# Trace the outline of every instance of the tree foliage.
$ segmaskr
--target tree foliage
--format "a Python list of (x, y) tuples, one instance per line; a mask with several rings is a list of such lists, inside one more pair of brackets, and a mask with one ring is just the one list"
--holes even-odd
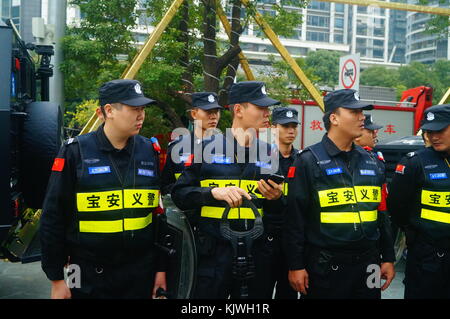
[(400, 96), (402, 91), (406, 89), (421, 86), (429, 86), (433, 87), (433, 103), (437, 104), (449, 87), (450, 79), (450, 61), (446, 60), (439, 60), (435, 63), (430, 65), (417, 62), (412, 62), (411, 64), (402, 66), (397, 69), (389, 69), (379, 66), (368, 68), (361, 73), (360, 83), (363, 85), (368, 85), (390, 87), (397, 88), (397, 95)]
[[(204, 90), (214, 91), (222, 95), (221, 103), (226, 104), (227, 92), (235, 77), (239, 62), (237, 56), (240, 51), (239, 37), (249, 22), (252, 11), (257, 9), (255, 0), (250, 1), (250, 9), (244, 9), (239, 0), (227, 0), (224, 7), (234, 19), (230, 21), (234, 32), (231, 41), (224, 41), (216, 37), (220, 27), (216, 14), (218, 0), (186, 0), (141, 68), (136, 77), (144, 86), (145, 94), (159, 101), (158, 107), (153, 107), (152, 118), (160, 119), (163, 126), (143, 131), (151, 133), (187, 124), (186, 113), (190, 100), (189, 93)], [(66, 59), (61, 68), (65, 76), (66, 98), (66, 108), (74, 114), (75, 106), (85, 100), (97, 98), (98, 87), (106, 81), (118, 78), (136, 53), (137, 44), (132, 31), (137, 25), (137, 19), (146, 19), (149, 25), (155, 26), (167, 11), (173, 0), (70, 0), (71, 4), (79, 6), (84, 17), (79, 25), (69, 27), (63, 45)], [(285, 0), (280, 3), (274, 0), (272, 4), (265, 4), (264, 8), (277, 13), (269, 19), (275, 31), (281, 34), (291, 34), (294, 25), (300, 25), (299, 14), (285, 9), (292, 4), (306, 6), (307, 0)], [(230, 119), (224, 113), (222, 118), (225, 123)]]

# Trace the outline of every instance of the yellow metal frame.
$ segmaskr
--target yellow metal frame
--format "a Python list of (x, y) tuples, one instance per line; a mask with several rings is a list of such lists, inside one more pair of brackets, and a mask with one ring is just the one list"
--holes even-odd
[[(314, 86), (310, 80), (306, 76), (297, 63), (292, 57), (288, 51), (281, 42), (278, 37), (260, 13), (257, 10), (254, 14), (254, 18), (257, 23), (278, 51), (282, 57), (289, 65), (292, 69), (297, 77), (307, 90), (315, 101), (320, 107), (324, 112), (324, 107), (322, 95), (320, 93)], [(247, 7), (250, 7), (250, 4), (248, 0), (241, 0), (242, 4)]]
[(440, 104), (446, 104), (450, 99), (450, 86), (447, 91), (442, 98), (439, 103)]
[(418, 12), (425, 13), (440, 15), (445, 15), (450, 16), (450, 9), (438, 7), (433, 7), (400, 3), (379, 1), (373, 0), (317, 0), (323, 2), (330, 2), (346, 4), (364, 6), (374, 6), (387, 9), (392, 9), (397, 10)]

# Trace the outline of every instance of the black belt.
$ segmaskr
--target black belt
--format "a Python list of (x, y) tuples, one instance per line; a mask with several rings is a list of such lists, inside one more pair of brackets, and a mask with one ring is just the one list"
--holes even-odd
[(423, 234), (424, 233), (419, 233), (416, 239), (418, 242), (422, 242), (439, 249), (447, 251), (450, 251), (450, 238), (445, 238), (438, 240), (432, 238)]
[(373, 247), (361, 252), (345, 252), (341, 251), (324, 249), (316, 246), (309, 248), (313, 251), (319, 252), (321, 256), (325, 256), (330, 260), (337, 263), (352, 264), (357, 263), (364, 262), (376, 256), (380, 256), (379, 248)]

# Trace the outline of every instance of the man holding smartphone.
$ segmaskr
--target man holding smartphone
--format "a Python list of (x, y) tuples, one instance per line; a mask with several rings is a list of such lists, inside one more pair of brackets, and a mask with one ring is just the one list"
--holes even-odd
[(257, 138), (257, 130), (269, 127), (269, 106), (281, 103), (268, 97), (264, 82), (249, 81), (233, 84), (229, 96), (229, 103), (233, 118), (232, 128), (225, 134), (216, 134), (204, 140), (202, 158), (192, 158), (172, 189), (172, 200), (182, 210), (197, 209), (199, 215), (197, 243), (198, 266), (196, 288), (193, 298), (208, 299), (222, 299), (243, 297), (241, 278), (232, 274), (244, 268), (248, 285), (248, 298), (265, 298), (257, 283), (266, 275), (261, 270), (265, 259), (260, 252), (264, 236), (255, 239), (252, 246), (244, 242), (237, 253), (236, 246), (222, 235), (221, 228), (224, 224), (223, 216), (227, 205), (231, 208), (228, 215), (229, 228), (238, 231), (253, 231), (257, 222), (260, 222), (255, 213), (243, 199), (252, 200), (263, 220), (267, 218), (267, 214), (276, 210), (282, 204), (282, 186), (270, 180), (265, 181), (266, 177), (272, 173), (278, 173), (277, 156), (272, 156), (272, 147)]

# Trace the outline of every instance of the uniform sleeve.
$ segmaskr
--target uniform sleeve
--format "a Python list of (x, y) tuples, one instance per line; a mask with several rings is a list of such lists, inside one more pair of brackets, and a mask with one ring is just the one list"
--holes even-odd
[(413, 157), (412, 158), (404, 157), (397, 166), (394, 176), (390, 185), (389, 186), (389, 194), (387, 200), (387, 206), (393, 222), (402, 227), (407, 226), (410, 214), (413, 211), (416, 204), (414, 201), (418, 187), (418, 182), (420, 179), (420, 169), (418, 161)]
[(199, 180), (201, 164), (199, 163), (194, 163), (186, 168), (172, 188), (171, 196), (173, 201), (178, 208), (182, 210), (199, 209), (203, 206), (212, 205), (216, 202), (211, 193), (212, 187), (200, 187), (200, 182)]
[(76, 165), (74, 165), (73, 153), (69, 150), (67, 145), (63, 145), (53, 165), (43, 206), (43, 211), (40, 223), (40, 234), (42, 257), (42, 268), (49, 280), (64, 280), (64, 274), (63, 269), (68, 261), (68, 252), (66, 239), (68, 216), (72, 214), (74, 210), (74, 199), (76, 176)]
[(166, 161), (161, 174), (161, 181), (162, 179), (161, 187), (161, 191), (163, 195), (170, 194), (173, 187), (176, 181), (176, 179), (174, 173), (175, 166), (171, 157), (172, 153), (170, 148), (167, 153)]
[(309, 154), (302, 154), (295, 159), (292, 167), (289, 169), (288, 178), (288, 184), (289, 190), (287, 200), (287, 210), (285, 220), (283, 227), (283, 248), (286, 253), (289, 270), (297, 270), (305, 268), (305, 217), (310, 199), (310, 187), (308, 181), (308, 176), (307, 159)]
[(389, 215), (387, 209), (386, 198), (387, 200), (387, 188), (386, 184), (383, 184), (382, 191), (382, 197), (381, 202), (378, 208), (378, 215), (380, 235), (380, 251), (382, 258), (382, 262), (395, 262), (394, 237), (393, 238), (392, 228)]

